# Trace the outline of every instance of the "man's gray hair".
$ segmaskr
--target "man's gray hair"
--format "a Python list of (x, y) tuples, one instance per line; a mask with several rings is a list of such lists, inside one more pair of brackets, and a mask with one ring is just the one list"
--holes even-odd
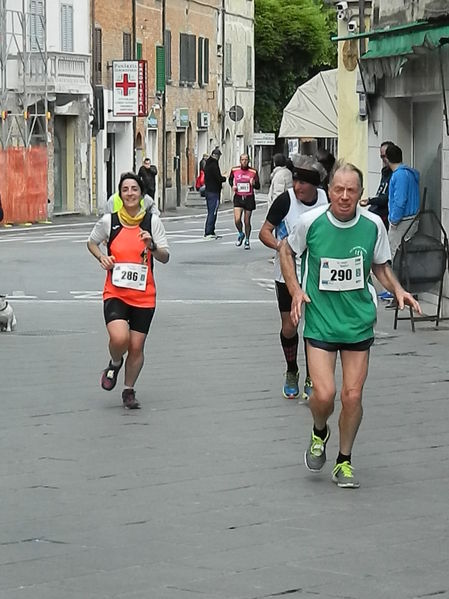
[(361, 191), (363, 188), (363, 173), (358, 167), (351, 163), (347, 162), (343, 159), (336, 162), (330, 174), (329, 187), (332, 185), (333, 179), (337, 171), (348, 171), (355, 172), (358, 177)]

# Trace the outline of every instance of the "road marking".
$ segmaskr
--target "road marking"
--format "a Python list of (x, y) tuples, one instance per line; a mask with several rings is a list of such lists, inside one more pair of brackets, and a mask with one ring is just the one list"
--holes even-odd
[(102, 290), (86, 290), (82, 291), (69, 291), (70, 295), (73, 295), (75, 299), (101, 299), (102, 294)]
[[(195, 305), (236, 305), (240, 304), (251, 305), (262, 305), (275, 304), (275, 300), (259, 300), (237, 299), (224, 300), (212, 299), (158, 299), (157, 304), (172, 304)], [(82, 297), (70, 299), (39, 299), (35, 296), (18, 296), (7, 297), (12, 300), (18, 300), (17, 303), (24, 304), (84, 304), (89, 303), (98, 304), (102, 303), (102, 298), (92, 299), (79, 299)]]
[(251, 280), (267, 290), (272, 291), (275, 289), (275, 284), (273, 279), (256, 278), (252, 278)]

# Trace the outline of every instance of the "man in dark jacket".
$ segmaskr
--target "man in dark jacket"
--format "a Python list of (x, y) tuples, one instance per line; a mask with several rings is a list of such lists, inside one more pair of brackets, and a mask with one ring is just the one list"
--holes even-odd
[(142, 180), (144, 187), (143, 191), (143, 195), (148, 194), (153, 200), (155, 195), (156, 183), (157, 169), (153, 164), (152, 166), (150, 158), (146, 157), (143, 162), (143, 164), (140, 168), (138, 174)]
[(384, 141), (380, 147), (380, 155), (383, 165), (381, 173), (381, 179), (375, 196), (361, 201), (361, 205), (368, 205), (371, 212), (380, 216), (387, 229), (389, 228), (388, 213), (389, 185), (392, 173), (386, 157), (386, 149), (390, 146), (395, 145), (390, 141)]
[(220, 168), (218, 162), (222, 153), (217, 146), (212, 152), (210, 157), (206, 161), (204, 170), (205, 178), (205, 190), (207, 206), (207, 216), (205, 226), (205, 232), (204, 237), (207, 239), (216, 239), (215, 226), (220, 199), (222, 184), (226, 181), (226, 177), (221, 174)]

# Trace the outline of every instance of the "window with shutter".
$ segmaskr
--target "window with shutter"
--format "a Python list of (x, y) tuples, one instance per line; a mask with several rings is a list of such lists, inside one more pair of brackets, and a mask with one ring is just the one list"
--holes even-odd
[(94, 28), (93, 51), (93, 79), (95, 85), (102, 85), (102, 32), (101, 28)]
[(64, 52), (74, 52), (73, 31), (73, 6), (69, 4), (61, 4), (61, 50)]
[(203, 86), (209, 83), (209, 39), (200, 37), (198, 39), (198, 82), (199, 86)]
[(253, 82), (252, 65), (252, 46), (247, 46), (247, 86), (252, 86)]
[(165, 91), (165, 81), (166, 83), (165, 66), (166, 61), (165, 58), (165, 50), (164, 46), (156, 46), (156, 91), (161, 93)]
[(30, 14), (29, 21), (29, 46), (31, 51), (43, 51), (45, 46), (44, 31), (44, 25), (43, 21), (44, 15), (44, 0), (30, 0), (29, 7)]
[(132, 51), (131, 34), (129, 33), (125, 33), (124, 31), (123, 36), (123, 60), (132, 60)]
[(172, 77), (171, 60), (171, 30), (165, 30), (164, 35), (165, 60), (165, 73), (166, 81), (171, 81)]
[(209, 82), (209, 39), (205, 37), (203, 45), (203, 64), (204, 80), (204, 84), (208, 84)]
[(196, 36), (194, 35), (180, 33), (180, 83), (194, 83), (196, 80)]
[(232, 81), (232, 47), (231, 43), (226, 43), (225, 50), (225, 78), (226, 82), (231, 83)]

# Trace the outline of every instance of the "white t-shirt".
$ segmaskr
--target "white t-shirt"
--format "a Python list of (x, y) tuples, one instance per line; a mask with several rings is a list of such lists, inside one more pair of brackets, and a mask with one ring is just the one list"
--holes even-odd
[[(111, 226), (111, 220), (112, 216), (110, 213), (106, 213), (98, 220), (89, 236), (89, 241), (99, 245), (104, 242), (108, 243)], [(162, 222), (159, 216), (153, 213), (151, 221), (151, 235), (154, 242), (158, 247), (162, 248), (169, 249), (166, 233)]]

